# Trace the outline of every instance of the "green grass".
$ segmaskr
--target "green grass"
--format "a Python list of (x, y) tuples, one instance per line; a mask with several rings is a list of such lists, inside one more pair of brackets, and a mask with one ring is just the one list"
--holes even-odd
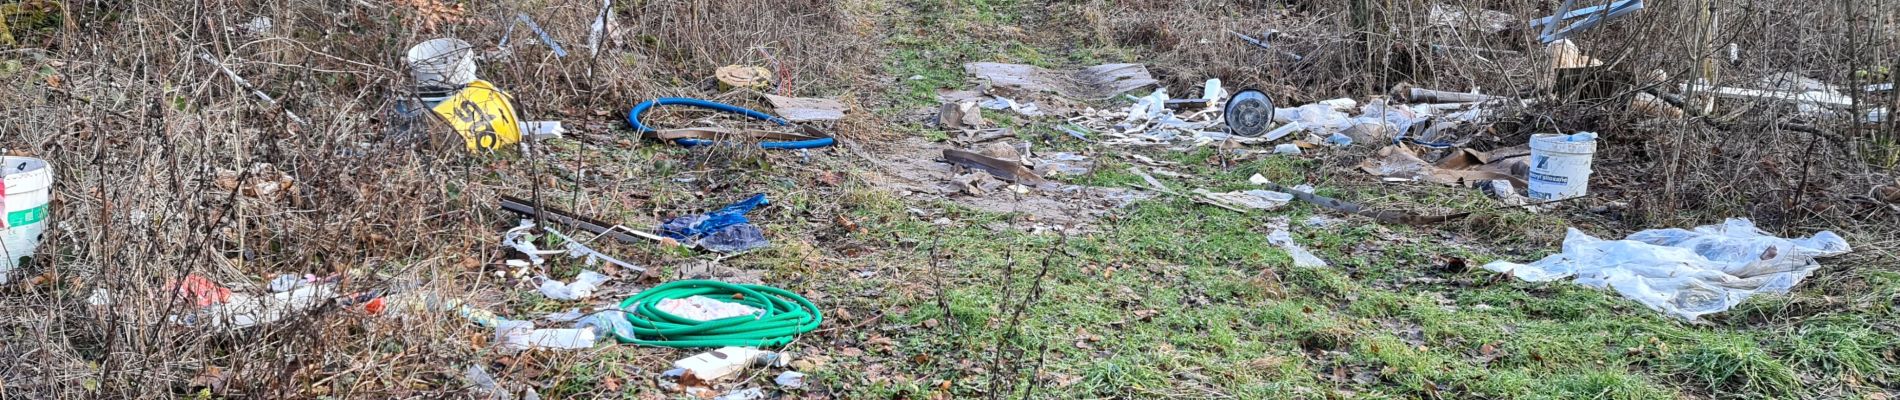
[[(790, 167), (739, 182), (777, 194), (776, 217), (763, 221), (779, 246), (731, 262), (768, 271), (772, 280), (827, 294), (820, 306), (883, 319), (861, 328), (824, 334), (792, 349), (833, 357), (810, 380), (840, 398), (932, 398), (947, 384), (950, 398), (985, 398), (993, 379), (1037, 385), (1035, 398), (1470, 398), (1597, 399), (1866, 396), (1893, 382), (1900, 342), (1891, 328), (1900, 275), (1883, 269), (1860, 272), (1869, 289), (1851, 302), (1860, 305), (1792, 325), (1742, 318), (1694, 325), (1670, 319), (1610, 292), (1561, 283), (1534, 284), (1500, 279), (1475, 267), (1494, 259), (1532, 260), (1555, 249), (1570, 222), (1557, 215), (1493, 209), (1495, 202), (1470, 190), (1431, 186), (1394, 195), (1358, 176), (1316, 176), (1320, 194), (1382, 206), (1448, 208), (1475, 212), (1471, 219), (1432, 227), (1384, 226), (1356, 216), (1322, 229), (1301, 222), (1327, 211), (1300, 202), (1272, 212), (1240, 214), (1166, 196), (1141, 201), (1071, 237), (989, 227), (1019, 216), (981, 212), (950, 201), (905, 199), (859, 182), (848, 182), (840, 194), (804, 190)], [(1131, 59), (1136, 52), (1111, 46), (1057, 51), (1002, 35), (970, 34), (1013, 24), (1037, 6), (1013, 1), (916, 1), (888, 10), (898, 22), (884, 40), (883, 75), (894, 80), (876, 114), (902, 133), (945, 140), (945, 134), (906, 117), (915, 109), (935, 109), (940, 89), (970, 89), (960, 64), (973, 61), (1015, 62), (1054, 67)], [(992, 111), (985, 115), (1045, 151), (1086, 151), (1098, 162), (1093, 171), (1065, 183), (1122, 188), (1142, 181), (1116, 153), (1135, 153), (1177, 164), (1166, 168), (1191, 178), (1157, 177), (1174, 189), (1244, 190), (1253, 174), (1292, 185), (1335, 167), (1319, 159), (1273, 156), (1237, 161), (1210, 147), (1183, 151), (1098, 147), (1054, 130), (1054, 122)], [(1273, 217), (1290, 218), (1294, 238), (1333, 266), (1303, 269), (1264, 238)], [(668, 150), (645, 146), (617, 156), (657, 177), (696, 169)], [(828, 222), (805, 218), (837, 212), (866, 230), (840, 238), (819, 239)], [(1806, 318), (1773, 309), (1787, 298), (1763, 297), (1746, 304), (1736, 314)], [(1022, 351), (1020, 374), (989, 370), (998, 353)], [(576, 374), (595, 374), (622, 358), (604, 357), (567, 367)], [(681, 191), (654, 189), (655, 204), (699, 202)], [(562, 381), (556, 394), (584, 394), (592, 380)], [(1026, 300), (1045, 259), (1049, 267), (1037, 303)], [(853, 257), (837, 252), (838, 241), (873, 250)], [(858, 279), (856, 270), (888, 270), (889, 278)], [(1442, 268), (1448, 259), (1465, 259), (1467, 272)], [(876, 337), (893, 341), (889, 349), (866, 345)], [(1028, 374), (1043, 349), (1041, 375)], [(840, 355), (844, 349), (862, 349), (862, 356)]]
[(1786, 396), (1796, 391), (1800, 383), (1793, 369), (1786, 364), (1774, 358), (1751, 337), (1744, 335), (1709, 333), (1704, 335), (1687, 348), (1665, 361), (1665, 368), (1677, 375), (1686, 376), (1691, 383), (1700, 385), (1711, 392), (1716, 392), (1772, 396)]

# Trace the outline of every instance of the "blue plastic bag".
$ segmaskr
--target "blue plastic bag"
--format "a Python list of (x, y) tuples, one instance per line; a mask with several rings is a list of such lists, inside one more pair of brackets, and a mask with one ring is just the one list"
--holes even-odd
[(748, 198), (707, 214), (686, 215), (667, 220), (658, 229), (658, 234), (687, 243), (696, 243), (707, 250), (723, 252), (737, 252), (765, 246), (769, 243), (763, 238), (762, 231), (750, 223), (745, 214), (758, 207), (769, 203), (764, 194), (757, 194)]

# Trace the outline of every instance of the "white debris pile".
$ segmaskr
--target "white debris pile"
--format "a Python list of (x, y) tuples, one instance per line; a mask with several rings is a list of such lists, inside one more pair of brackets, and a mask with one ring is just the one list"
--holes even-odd
[(655, 305), (659, 310), (677, 316), (698, 321), (709, 321), (727, 318), (760, 314), (762, 310), (748, 305), (722, 301), (702, 296), (695, 295), (684, 298), (668, 299), (662, 300)]
[(514, 249), (526, 256), (532, 265), (542, 265), (545, 261), (542, 255), (565, 254), (571, 258), (584, 258), (586, 265), (592, 266), (604, 261), (620, 267), (643, 272), (644, 268), (617, 259), (599, 252), (551, 228), (545, 229), (547, 233), (562, 240), (565, 250), (542, 250), (533, 244), (536, 237), (531, 231), (537, 227), (533, 220), (523, 219), (518, 226), (505, 232), (501, 244)]
[(1530, 264), (1496, 261), (1483, 266), (1488, 270), (1509, 274), (1530, 282), (1545, 282), (1574, 276), (1575, 283), (1600, 288), (1609, 288), (1652, 309), (1692, 321), (1703, 315), (1727, 310), (1756, 293), (1785, 293), (1821, 266), (1814, 259), (1844, 254), (1852, 250), (1843, 238), (1829, 231), (1823, 231), (1807, 238), (1787, 239), (1771, 236), (1746, 219), (1729, 219), (1722, 224), (1697, 227), (1693, 231), (1674, 228), (1639, 231), (1622, 240), (1601, 240), (1571, 227), (1563, 245), (1563, 251)]
[(1178, 141), (1188, 141), (1197, 146), (1233, 140), (1249, 143), (1258, 142), (1254, 139), (1232, 137), (1217, 127), (1222, 124), (1220, 108), (1228, 94), (1217, 79), (1211, 79), (1203, 87), (1200, 101), (1176, 110), (1170, 110), (1168, 105), (1170, 98), (1165, 88), (1158, 89), (1143, 97), (1123, 96), (1134, 102), (1124, 110), (1099, 110), (1089, 107), (1066, 121), (1099, 133), (1109, 137), (1102, 142), (1117, 145), (1171, 145)]
[[(1103, 143), (1114, 145), (1165, 146), (1175, 149), (1229, 143), (1245, 145), (1264, 144), (1289, 139), (1336, 146), (1348, 146), (1354, 143), (1382, 143), (1410, 137), (1413, 141), (1447, 142), (1453, 127), (1479, 121), (1487, 116), (1486, 103), (1516, 101), (1511, 99), (1473, 93), (1428, 91), (1421, 92), (1444, 96), (1413, 99), (1416, 104), (1402, 104), (1379, 97), (1363, 103), (1350, 98), (1331, 99), (1293, 107), (1275, 108), (1272, 116), (1276, 127), (1257, 137), (1232, 136), (1225, 127), (1223, 109), (1228, 94), (1215, 79), (1206, 84), (1200, 99), (1169, 99), (1165, 87), (1142, 97), (1123, 96), (1133, 103), (1123, 109), (1085, 109), (1065, 122), (1104, 135)], [(1298, 154), (1289, 149), (1284, 154)]]

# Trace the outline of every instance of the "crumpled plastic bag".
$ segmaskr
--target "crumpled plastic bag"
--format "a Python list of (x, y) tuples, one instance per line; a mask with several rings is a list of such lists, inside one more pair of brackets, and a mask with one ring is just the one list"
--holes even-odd
[(769, 204), (765, 194), (757, 194), (746, 199), (707, 214), (681, 216), (665, 221), (657, 230), (660, 235), (678, 240), (682, 243), (692, 243), (711, 251), (722, 252), (738, 252), (766, 246), (770, 243), (763, 237), (762, 230), (750, 223), (744, 215), (760, 205)]
[(541, 293), (551, 299), (562, 300), (578, 300), (591, 297), (594, 291), (602, 283), (608, 280), (607, 276), (591, 271), (581, 271), (571, 283), (565, 283), (551, 279), (543, 279), (538, 288)]
[(655, 305), (657, 309), (679, 317), (699, 321), (709, 321), (733, 317), (755, 315), (761, 313), (760, 309), (745, 304), (728, 302), (717, 300), (703, 296), (696, 295), (683, 298), (661, 300)]
[(1332, 106), (1327, 104), (1315, 103), (1299, 107), (1299, 115), (1293, 120), (1308, 130), (1324, 134), (1339, 132), (1351, 127), (1354, 122), (1346, 113), (1339, 111)]
[(1672, 228), (1640, 231), (1620, 240), (1601, 240), (1571, 227), (1561, 251), (1529, 265), (1497, 260), (1482, 267), (1488, 270), (1510, 274), (1528, 282), (1543, 282), (1572, 277), (1577, 284), (1611, 289), (1654, 310), (1694, 322), (1701, 315), (1725, 311), (1756, 293), (1785, 293), (1821, 266), (1814, 259), (1839, 255), (1852, 251), (1845, 239), (1827, 230), (1808, 238), (1788, 239), (1775, 237), (1757, 228), (1750, 220), (1728, 219), (1723, 224), (1702, 226), (1689, 230)]

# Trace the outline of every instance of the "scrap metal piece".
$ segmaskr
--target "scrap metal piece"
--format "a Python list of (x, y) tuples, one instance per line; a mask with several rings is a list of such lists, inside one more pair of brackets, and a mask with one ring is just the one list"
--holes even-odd
[(1229, 132), (1235, 135), (1252, 138), (1262, 136), (1267, 132), (1273, 121), (1274, 107), (1270, 98), (1265, 94), (1257, 90), (1247, 89), (1235, 95), (1225, 108), (1223, 118), (1228, 128)]
[[(1555, 41), (1564, 39), (1577, 32), (1589, 29), (1606, 21), (1622, 17), (1643, 9), (1645, 4), (1640, 0), (1627, 0), (1616, 2), (1606, 6), (1598, 6), (1572, 10), (1573, 0), (1567, 0), (1560, 9), (1558, 13), (1552, 16), (1538, 19), (1531, 21), (1532, 28), (1543, 24), (1544, 28), (1539, 36), (1540, 41), (1547, 44)], [(1583, 19), (1558, 29), (1563, 20), (1567, 20), (1586, 15)]]
[(524, 24), (535, 33), (544, 44), (548, 45), (557, 58), (565, 57), (567, 53), (563, 47), (526, 14), (522, 13), (517, 16), (519, 21)]
[(1419, 88), (1410, 88), (1405, 97), (1406, 101), (1414, 103), (1469, 103), (1490, 101), (1501, 97), (1472, 93), (1443, 91)]
[(953, 149), (945, 149), (942, 155), (946, 162), (984, 171), (994, 176), (1020, 184), (1031, 185), (1041, 184), (1044, 180), (1029, 169), (1014, 161), (998, 159), (972, 152)]
[(634, 244), (646, 241), (660, 242), (666, 239), (654, 234), (631, 229), (621, 225), (610, 224), (551, 207), (538, 207), (530, 201), (503, 195), (499, 203), (504, 210), (531, 217), (538, 214), (548, 220), (567, 225), (610, 238), (625, 244)]

